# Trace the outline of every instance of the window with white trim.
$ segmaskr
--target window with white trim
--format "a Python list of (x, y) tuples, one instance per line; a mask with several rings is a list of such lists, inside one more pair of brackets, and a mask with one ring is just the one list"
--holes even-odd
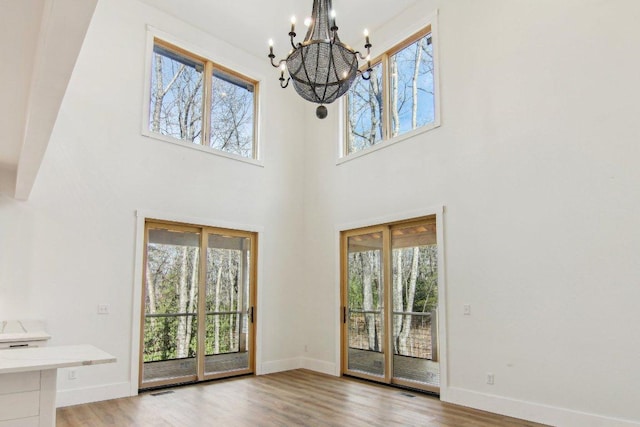
[(150, 80), (148, 130), (163, 137), (203, 146), (239, 157), (253, 159), (257, 158), (256, 142), (258, 82), (206, 59), (193, 54), (163, 41), (155, 39), (153, 49)]
[(425, 28), (385, 52), (377, 58), (371, 61), (372, 71), (369, 80), (358, 79), (345, 96), (345, 131), (343, 156), (347, 156), (421, 128), (435, 127), (438, 123), (435, 88), (435, 68), (431, 24)]

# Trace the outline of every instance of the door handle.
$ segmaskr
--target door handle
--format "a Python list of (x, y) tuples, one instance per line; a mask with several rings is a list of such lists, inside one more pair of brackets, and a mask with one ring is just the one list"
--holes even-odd
[(346, 306), (343, 306), (343, 323), (347, 324), (346, 323), (347, 319)]
[(249, 312), (250, 322), (253, 323), (254, 323), (254, 307), (252, 307), (254, 306), (250, 307)]

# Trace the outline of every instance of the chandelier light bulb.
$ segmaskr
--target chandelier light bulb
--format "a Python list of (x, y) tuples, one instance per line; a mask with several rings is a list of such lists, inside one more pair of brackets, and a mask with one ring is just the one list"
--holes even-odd
[(290, 35), (291, 37), (295, 37), (295, 27), (296, 19), (295, 15), (291, 17), (291, 24)]
[(312, 21), (310, 17), (307, 17), (304, 21), (304, 25), (307, 27), (309, 27), (310, 26)]
[(335, 19), (336, 17), (336, 12), (333, 8), (330, 13), (331, 18)]
[(364, 36), (367, 37), (369, 36), (369, 32), (368, 29), (365, 28), (363, 34), (364, 32)]
[(269, 39), (268, 41), (268, 45), (269, 47), (273, 47), (274, 45), (273, 39)]
[(280, 66), (281, 71), (283, 71), (284, 72), (286, 68), (286, 63), (284, 62), (282, 62)]

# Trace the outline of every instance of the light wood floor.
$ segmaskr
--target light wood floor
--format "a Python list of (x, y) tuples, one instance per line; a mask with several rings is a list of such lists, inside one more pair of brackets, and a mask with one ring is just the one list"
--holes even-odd
[(440, 402), (437, 398), (422, 394), (347, 378), (339, 378), (304, 370), (295, 370), (260, 376), (250, 376), (144, 393), (138, 396), (57, 409), (57, 427), (86, 426), (154, 426), (192, 427), (207, 426), (414, 426), (478, 427), (511, 426), (532, 427), (541, 425)]

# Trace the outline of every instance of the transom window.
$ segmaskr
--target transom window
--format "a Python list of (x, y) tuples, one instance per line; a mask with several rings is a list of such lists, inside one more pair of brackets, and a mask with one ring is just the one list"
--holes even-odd
[(370, 80), (358, 79), (345, 96), (346, 130), (343, 156), (347, 156), (393, 138), (421, 128), (428, 128), (437, 126), (437, 115), (435, 89), (434, 57), (431, 25), (372, 60), (372, 71)]
[(152, 57), (148, 131), (166, 137), (212, 148), (229, 154), (251, 159), (257, 159), (256, 140), (256, 116), (258, 83), (254, 80), (165, 42), (155, 39)]

